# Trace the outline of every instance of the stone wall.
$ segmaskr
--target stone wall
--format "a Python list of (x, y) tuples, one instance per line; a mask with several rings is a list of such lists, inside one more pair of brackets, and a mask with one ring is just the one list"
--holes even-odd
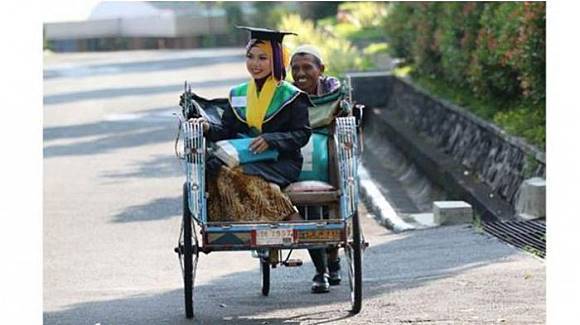
[(541, 151), (518, 138), (510, 136), (496, 126), (481, 119), (462, 108), (437, 98), (408, 81), (384, 73), (380, 74), (354, 74), (350, 75), (353, 88), (353, 99), (370, 107), (378, 107), (395, 112), (405, 124), (412, 128), (440, 151), (454, 159), (491, 188), (493, 192), (514, 207), (519, 187), (525, 179), (535, 176), (545, 178), (545, 154)]

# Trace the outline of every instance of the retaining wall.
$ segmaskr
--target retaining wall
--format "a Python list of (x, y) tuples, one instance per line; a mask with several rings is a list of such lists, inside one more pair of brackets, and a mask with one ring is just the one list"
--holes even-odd
[[(417, 146), (421, 148), (401, 148), (415, 161), (425, 159), (420, 151), (436, 150), (431, 156), (443, 154), (445, 159), (449, 158), (459, 166), (444, 166), (440, 164), (423, 164), (419, 161), (419, 165), (424, 165), (426, 169), (451, 168), (462, 168), (462, 172), (473, 176), (471, 180), (485, 193), (477, 193), (492, 199), (496, 197), (506, 202), (513, 209), (516, 203), (519, 188), (524, 180), (535, 176), (545, 178), (545, 154), (521, 139), (508, 135), (498, 127), (481, 119), (464, 109), (433, 96), (410, 82), (386, 73), (354, 73), (349, 75), (353, 89), (353, 100), (368, 106), (365, 123), (379, 123), (376, 119), (381, 119), (384, 126), (390, 128), (390, 137), (409, 137), (408, 141), (393, 139), (403, 146)], [(440, 186), (447, 188), (455, 186), (470, 187), (464, 180), (457, 180), (458, 184), (450, 184), (443, 171), (426, 170)], [(503, 218), (514, 211), (503, 211)], [(416, 140), (422, 143), (413, 144)]]

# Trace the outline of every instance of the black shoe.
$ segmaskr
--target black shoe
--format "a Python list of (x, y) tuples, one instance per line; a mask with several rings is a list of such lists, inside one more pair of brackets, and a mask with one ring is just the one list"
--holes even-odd
[(329, 291), (329, 287), (328, 274), (324, 273), (318, 273), (314, 276), (313, 281), (313, 283), (311, 289), (312, 293), (328, 293)]
[(334, 286), (335, 285), (339, 285), (341, 281), (340, 260), (340, 258), (337, 258), (336, 261), (329, 261), (328, 263), (329, 275), (329, 284)]

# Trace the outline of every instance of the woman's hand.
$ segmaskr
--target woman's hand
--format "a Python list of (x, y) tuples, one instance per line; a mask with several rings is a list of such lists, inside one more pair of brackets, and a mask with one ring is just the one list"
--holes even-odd
[(204, 117), (201, 117), (197, 118), (191, 118), (187, 121), (191, 123), (198, 122), (196, 123), (201, 123), (203, 129), (204, 135), (209, 129), (209, 122)]
[(258, 135), (250, 144), (250, 151), (256, 154), (260, 153), (268, 149), (269, 147), (268, 143), (265, 141), (263, 137), (259, 136)]

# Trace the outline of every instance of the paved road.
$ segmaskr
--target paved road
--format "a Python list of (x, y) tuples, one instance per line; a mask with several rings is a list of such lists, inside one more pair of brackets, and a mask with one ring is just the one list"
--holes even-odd
[(230, 87), (246, 78), (242, 52), (236, 48), (216, 51), (158, 51), (55, 55), (45, 57), (44, 74), (44, 275), (44, 323), (49, 324), (319, 324), (327, 323), (380, 324), (542, 324), (545, 316), (545, 266), (543, 262), (475, 231), (470, 226), (457, 226), (395, 234), (380, 226), (367, 213), (363, 215), (364, 231), (372, 246), (365, 252), (364, 267), (365, 297), (362, 314), (350, 318), (347, 312), (349, 292), (346, 285), (335, 288), (327, 295), (311, 295), (308, 290), (314, 269), (304, 250), (297, 253), (306, 263), (300, 268), (279, 268), (273, 271), (270, 297), (261, 297), (258, 263), (248, 252), (213, 253), (201, 256), (195, 290), (196, 319), (192, 322), (184, 319), (181, 272), (173, 248), (177, 240), (180, 220), (182, 172), (172, 152), (177, 123), (172, 116), (184, 80), (191, 81), (197, 94), (208, 97), (223, 97)]

